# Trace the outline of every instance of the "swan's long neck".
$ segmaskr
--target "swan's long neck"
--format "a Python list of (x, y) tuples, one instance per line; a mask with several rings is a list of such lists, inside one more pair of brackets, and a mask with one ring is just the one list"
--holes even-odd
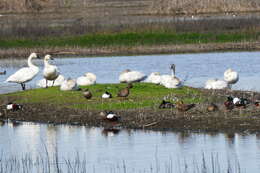
[(50, 66), (50, 63), (49, 65), (48, 60), (44, 60), (44, 66), (46, 67)]
[(172, 70), (172, 76), (175, 77), (175, 67), (173, 67)]
[(38, 67), (32, 63), (32, 57), (29, 57), (28, 60), (28, 66), (31, 67), (35, 67), (33, 68), (37, 67), (36, 68)]

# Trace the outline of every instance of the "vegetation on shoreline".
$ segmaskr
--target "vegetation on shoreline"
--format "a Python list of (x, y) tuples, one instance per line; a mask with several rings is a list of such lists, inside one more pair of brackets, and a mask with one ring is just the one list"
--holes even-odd
[[(126, 87), (126, 84), (98, 84), (86, 87), (82, 87), (82, 89), (87, 88), (92, 92), (93, 96), (90, 100), (86, 100), (83, 96), (81, 91), (60, 91), (58, 87), (45, 88), (29, 90), (22, 92), (17, 92), (8, 94), (3, 95), (6, 96), (17, 98), (15, 101), (22, 104), (25, 103), (39, 103), (55, 105), (64, 106), (71, 108), (83, 109), (88, 110), (123, 110), (140, 108), (144, 108), (157, 109), (162, 100), (166, 96), (180, 98), (186, 103), (197, 103), (203, 100), (199, 90), (187, 87), (184, 87), (180, 89), (168, 89), (162, 86), (157, 85), (153, 84), (143, 83), (136, 83), (132, 89), (130, 89), (130, 95), (126, 98), (121, 98), (117, 97), (117, 92), (122, 88)], [(111, 92), (114, 98), (108, 99), (102, 99), (101, 96), (105, 91)]]
[(257, 32), (244, 32), (222, 33), (194, 33), (190, 32), (186, 33), (182, 33), (166, 32), (160, 31), (158, 32), (134, 32), (112, 33), (94, 34), (77, 36), (57, 37), (50, 37), (35, 39), (24, 38), (16, 39), (0, 39), (0, 48), (23, 48), (46, 47), (66, 47), (70, 46), (79, 47), (111, 47), (130, 46), (161, 45), (184, 44), (210, 43), (225, 43), (232, 42), (255, 41), (258, 39), (259, 33)]

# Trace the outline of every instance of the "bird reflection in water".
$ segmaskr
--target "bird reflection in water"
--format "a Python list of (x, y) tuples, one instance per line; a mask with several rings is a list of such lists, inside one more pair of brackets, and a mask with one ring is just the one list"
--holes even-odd
[(229, 132), (224, 134), (227, 141), (229, 145), (233, 145), (235, 142), (235, 133)]
[(111, 128), (106, 128), (102, 130), (102, 135), (106, 136), (104, 137), (109, 137), (114, 136), (119, 134), (120, 130), (121, 129)]

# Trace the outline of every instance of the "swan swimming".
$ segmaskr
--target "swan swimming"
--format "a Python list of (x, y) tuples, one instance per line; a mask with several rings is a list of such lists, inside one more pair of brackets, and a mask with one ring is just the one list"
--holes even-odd
[(146, 82), (150, 83), (159, 84), (160, 84), (161, 80), (161, 76), (159, 72), (152, 72), (148, 77), (146, 80)]
[(7, 78), (6, 82), (16, 83), (21, 84), (22, 88), (22, 90), (25, 90), (25, 83), (30, 81), (38, 74), (39, 70), (39, 68), (32, 63), (32, 59), (37, 58), (39, 58), (36, 53), (31, 53), (28, 59), (28, 67), (25, 67), (20, 69), (13, 74)]
[(238, 73), (230, 68), (228, 69), (224, 72), (224, 80), (228, 83), (229, 87), (230, 89), (231, 87), (231, 85), (236, 83), (239, 79), (239, 77)]
[(128, 69), (122, 72), (121, 73), (119, 77), (120, 84), (121, 83), (125, 83), (140, 82), (144, 80), (147, 76), (142, 73), (138, 71), (132, 71)]
[(53, 81), (52, 86), (53, 86), (55, 81), (58, 77), (60, 73), (59, 72), (57, 66), (49, 64), (49, 62), (47, 61), (51, 60), (55, 60), (50, 56), (52, 55), (46, 55), (44, 59), (44, 66), (43, 75), (46, 81), (46, 88), (48, 88), (48, 81)]
[[(48, 87), (55, 86), (60, 86), (63, 82), (65, 79), (65, 77), (63, 75), (59, 75), (56, 79), (53, 85), (53, 81), (48, 80), (47, 85)], [(46, 88), (46, 79), (42, 79), (40, 80), (35, 84), (41, 88)]]
[(180, 79), (175, 76), (175, 64), (172, 64), (170, 67), (170, 68), (172, 72), (172, 74), (170, 75), (163, 75), (161, 76), (161, 80), (160, 84), (166, 87), (167, 88), (180, 88), (182, 85), (182, 83)]
[(96, 83), (96, 75), (92, 73), (88, 72), (83, 75), (85, 76), (78, 77), (76, 83), (77, 81), (77, 85), (84, 86), (92, 85)]
[(75, 80), (70, 78), (69, 78), (65, 80), (64, 80), (60, 87), (60, 90), (65, 91), (78, 90), (79, 89)]
[(205, 86), (205, 89), (223, 89), (228, 88), (228, 83), (226, 81), (217, 79), (210, 79), (206, 82)]

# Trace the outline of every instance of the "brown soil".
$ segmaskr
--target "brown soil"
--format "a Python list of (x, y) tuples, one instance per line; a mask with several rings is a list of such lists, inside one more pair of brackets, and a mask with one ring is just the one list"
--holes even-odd
[[(225, 91), (227, 90), (212, 91), (204, 90), (204, 93), (209, 96), (210, 99), (206, 101), (207, 103), (198, 104), (193, 108), (185, 112), (181, 112), (175, 109), (145, 109), (123, 110), (114, 110), (115, 113), (121, 116), (121, 120), (116, 126), (121, 128), (140, 129), (165, 130), (169, 130), (188, 131), (186, 130), (209, 132), (258, 132), (260, 129), (260, 107), (257, 107), (253, 104), (251, 104), (244, 109), (242, 108), (236, 108), (230, 111), (225, 110), (223, 103), (227, 95), (242, 96), (254, 100), (260, 98), (260, 93), (240, 91)], [(1, 110), (2, 113), (1, 120), (12, 119), (23, 121), (28, 121), (44, 123), (64, 124), (83, 125), (105, 127), (111, 127), (112, 125), (102, 119), (99, 115), (100, 111), (92, 111), (71, 109), (60, 106), (41, 104), (25, 104), (23, 110), (15, 112), (9, 112), (5, 111), (3, 106)], [(219, 109), (214, 112), (209, 112), (206, 110), (208, 103), (215, 102), (211, 98), (215, 98), (218, 100), (223, 100), (216, 103)], [(2, 98), (1, 101), (2, 104), (13, 98)]]
[(129, 55), (152, 54), (160, 54), (183, 53), (197, 53), (201, 52), (224, 51), (253, 51), (260, 50), (260, 42), (239, 42), (237, 43), (218, 43), (196, 44), (170, 45), (142, 46), (137, 46), (129, 47), (125, 46), (117, 47), (106, 47), (94, 48), (72, 47), (67, 47), (61, 48), (63, 47), (41, 48), (20, 48), (0, 49), (0, 58), (24, 58), (28, 56), (32, 52), (36, 52), (40, 54), (44, 55), (48, 53), (58, 56), (97, 56), (120, 55)]

